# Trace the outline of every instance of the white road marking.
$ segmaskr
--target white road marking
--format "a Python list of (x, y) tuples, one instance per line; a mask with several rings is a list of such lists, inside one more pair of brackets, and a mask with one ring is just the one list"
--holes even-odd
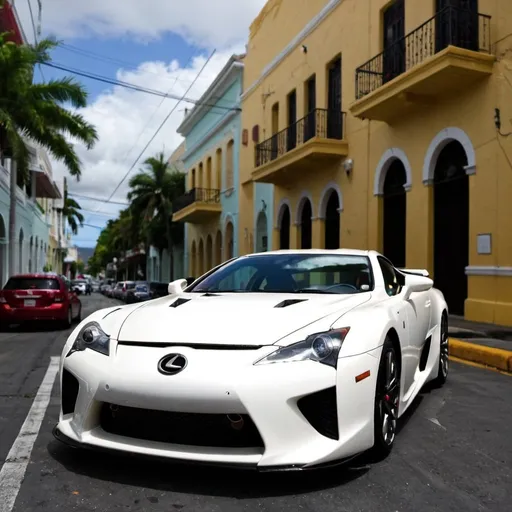
[(33, 447), (36, 440), (43, 420), (50, 401), (54, 383), (59, 370), (59, 357), (52, 357), (48, 368), (27, 416), (14, 443), (11, 448), (4, 464), (0, 470), (0, 512), (8, 512), (12, 511), (27, 469)]

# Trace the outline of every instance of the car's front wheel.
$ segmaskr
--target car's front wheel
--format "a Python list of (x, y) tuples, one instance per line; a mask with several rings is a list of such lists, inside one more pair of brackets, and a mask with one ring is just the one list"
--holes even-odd
[(433, 385), (439, 387), (443, 386), (447, 380), (449, 368), (449, 344), (448, 321), (448, 317), (445, 311), (443, 312), (440, 325), (440, 350), (438, 368), (438, 377), (433, 381)]
[(390, 338), (386, 338), (382, 351), (377, 380), (374, 410), (374, 444), (371, 455), (380, 460), (386, 457), (391, 452), (395, 439), (397, 426), (399, 402), (400, 402), (400, 367), (398, 355)]

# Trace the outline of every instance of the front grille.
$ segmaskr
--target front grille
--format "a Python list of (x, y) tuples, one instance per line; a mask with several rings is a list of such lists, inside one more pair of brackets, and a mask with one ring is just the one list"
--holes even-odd
[(61, 396), (62, 412), (64, 414), (70, 414), (74, 412), (79, 391), (79, 383), (75, 376), (71, 374), (67, 369), (63, 369), (62, 380)]
[(233, 448), (260, 448), (264, 447), (263, 441), (252, 419), (247, 415), (240, 415), (243, 419), (243, 426), (239, 429), (234, 429), (226, 414), (207, 414), (171, 412), (119, 406), (113, 404), (105, 403), (101, 407), (100, 424), (103, 430), (112, 434), (143, 440), (182, 445)]
[(338, 419), (337, 408), (336, 387), (333, 387), (305, 396), (298, 401), (298, 406), (300, 411), (306, 419), (318, 432), (326, 437), (337, 440), (339, 439)]

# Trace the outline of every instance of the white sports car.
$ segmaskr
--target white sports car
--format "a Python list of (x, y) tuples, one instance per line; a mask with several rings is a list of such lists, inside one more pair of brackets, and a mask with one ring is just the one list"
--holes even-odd
[(448, 368), (448, 319), (446, 302), (424, 270), (398, 270), (377, 251), (337, 250), (278, 251), (239, 257), (222, 264), (189, 285), (182, 279), (169, 284), (169, 296), (147, 302), (97, 311), (79, 324), (64, 346), (61, 363), (61, 415), (53, 434), (60, 440), (76, 447), (107, 449), (192, 462), (252, 468), (262, 471), (304, 469), (340, 463), (371, 448), (380, 457), (389, 454), (395, 439), (397, 419), (406, 411), (426, 381), (446, 382)]

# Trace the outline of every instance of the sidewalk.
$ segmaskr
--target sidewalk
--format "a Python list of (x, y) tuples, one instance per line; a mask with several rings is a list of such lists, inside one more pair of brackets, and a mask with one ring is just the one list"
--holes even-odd
[(512, 372), (512, 328), (490, 324), (477, 323), (468, 321), (461, 317), (454, 316), (450, 316), (449, 321), (449, 330), (450, 342), (449, 353), (453, 357), (480, 364), (507, 372)]

